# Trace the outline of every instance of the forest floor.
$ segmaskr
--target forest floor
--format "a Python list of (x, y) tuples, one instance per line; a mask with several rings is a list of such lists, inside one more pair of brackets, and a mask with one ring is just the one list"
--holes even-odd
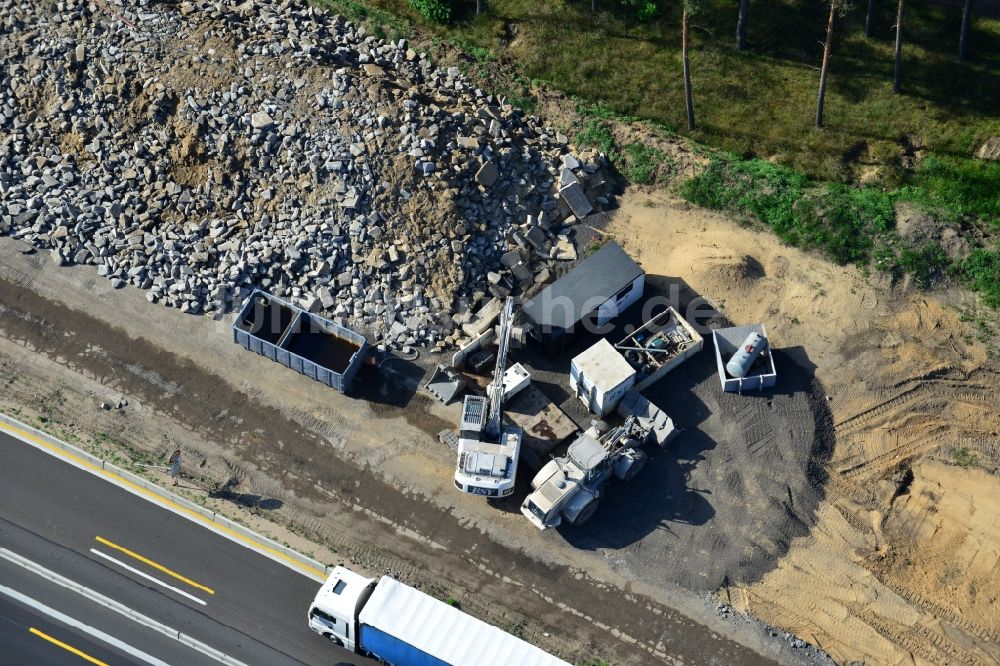
[[(582, 105), (598, 104), (622, 116), (642, 118), (696, 142), (747, 157), (771, 159), (824, 181), (849, 182), (872, 178), (872, 166), (878, 167), (878, 183), (893, 187), (911, 170), (913, 151), (968, 159), (988, 137), (1000, 135), (1000, 13), (996, 2), (976, 3), (969, 40), (969, 62), (957, 62), (961, 3), (908, 3), (905, 21), (902, 94), (891, 93), (897, 3), (875, 2), (872, 37), (864, 37), (866, 2), (852, 3), (848, 14), (836, 22), (825, 111), (826, 128), (818, 131), (813, 124), (828, 5), (823, 3), (780, 2), (751, 4), (746, 51), (734, 50), (737, 0), (706, 3), (692, 21), (690, 55), (697, 129), (687, 131), (680, 52), (681, 3), (598, 0), (596, 16), (586, 1), (485, 0), (485, 15), (476, 17), (473, 1), (453, 0), (453, 21), (446, 26), (429, 25), (403, 0), (316, 0), (340, 13), (359, 15), (391, 35), (403, 33), (417, 41), (433, 34), (430, 46), (449, 43), (471, 55), (471, 71), (497, 61), (513, 64), (520, 79), (503, 83), (510, 96), (532, 111), (532, 83), (556, 89)], [(656, 8), (649, 18), (639, 19), (638, 10), (648, 4)]]

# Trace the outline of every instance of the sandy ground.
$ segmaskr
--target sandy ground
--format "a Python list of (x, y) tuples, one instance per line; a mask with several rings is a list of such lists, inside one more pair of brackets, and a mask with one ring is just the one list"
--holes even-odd
[(1000, 537), (998, 413), (996, 403), (1000, 365), (977, 336), (966, 294), (913, 294), (783, 245), (765, 231), (742, 227), (722, 216), (694, 208), (665, 194), (632, 192), (607, 231), (625, 245), (649, 273), (680, 278), (694, 291), (709, 298), (734, 323), (765, 322), (775, 349), (803, 349), (827, 393), (835, 425), (836, 441), (814, 527), (793, 541), (787, 554), (760, 581), (722, 586), (719, 594), (737, 607), (790, 630), (824, 648), (838, 661), (874, 664), (943, 663), (987, 664), (1000, 662)]

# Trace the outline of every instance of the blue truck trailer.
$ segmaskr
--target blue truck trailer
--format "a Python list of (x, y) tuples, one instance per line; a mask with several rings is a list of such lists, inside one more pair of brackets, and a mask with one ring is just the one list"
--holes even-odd
[(339, 565), (332, 572), (317, 594), (308, 611), (308, 623), (312, 630), (359, 654), (374, 657), (392, 666), (570, 666), (563, 661), (498, 628), (483, 622), (447, 604), (387, 576), (378, 580), (367, 578)]

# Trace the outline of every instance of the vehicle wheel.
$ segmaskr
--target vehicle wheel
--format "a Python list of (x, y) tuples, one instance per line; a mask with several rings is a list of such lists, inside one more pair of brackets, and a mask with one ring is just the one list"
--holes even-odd
[(643, 451), (639, 450), (634, 450), (634, 460), (625, 473), (622, 480), (626, 482), (633, 480), (644, 467), (648, 460), (647, 454)]
[(593, 500), (583, 508), (574, 520), (570, 521), (570, 524), (574, 526), (579, 526), (587, 522), (595, 513), (600, 503), (600, 500)]

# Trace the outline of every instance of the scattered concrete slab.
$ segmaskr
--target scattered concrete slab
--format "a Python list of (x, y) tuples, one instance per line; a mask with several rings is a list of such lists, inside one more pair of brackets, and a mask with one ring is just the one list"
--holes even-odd
[(585, 217), (593, 211), (593, 207), (584, 192), (582, 187), (578, 181), (564, 186), (560, 188), (560, 194), (576, 218), (581, 219)]
[[(518, 426), (522, 428), (524, 435), (522, 442), (522, 459), (534, 470), (540, 469), (553, 449), (568, 438), (578, 430), (576, 424), (534, 384), (530, 384), (504, 405), (504, 413)], [(525, 457), (525, 451), (531, 452)]]

